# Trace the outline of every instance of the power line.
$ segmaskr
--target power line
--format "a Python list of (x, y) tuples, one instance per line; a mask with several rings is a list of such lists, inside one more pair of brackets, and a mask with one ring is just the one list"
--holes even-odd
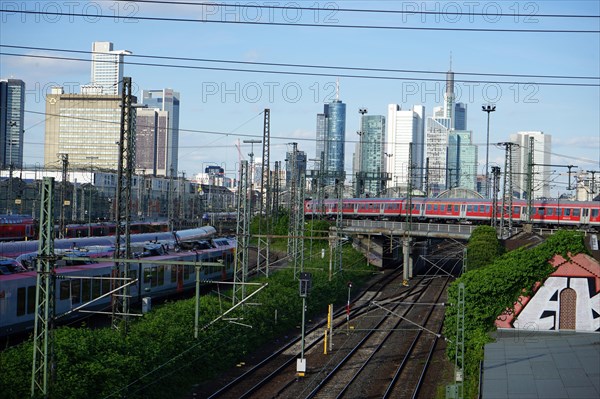
[[(599, 34), (600, 30), (549, 29), (536, 29), (470, 28), (442, 27), (429, 27), (401, 26), (367, 25), (333, 24), (305, 23), (273, 22), (218, 20), (183, 18), (153, 17), (145, 16), (118, 16), (118, 19), (131, 20), (198, 23), (203, 24), (210, 23), (236, 25), (300, 27), (313, 27), (326, 28), (349, 29), (376, 29), (380, 30), (415, 31), (443, 31), (466, 32), (492, 32), (515, 33), (561, 33), (584, 34)], [(90, 15), (84, 13), (19, 10), (12, 10), (0, 9), (0, 13), (10, 13), (36, 15), (61, 16), (90, 18)], [(117, 17), (111, 15), (93, 15), (93, 18), (104, 19), (113, 19)]]
[[(177, 61), (188, 61), (248, 65), (270, 66), (303, 68), (343, 70), (378, 72), (411, 73), (445, 75), (447, 71), (418, 70), (400, 69), (359, 67), (352, 67), (336, 65), (318, 65), (286, 63), (276, 63), (248, 61), (213, 59), (186, 57), (152, 55), (130, 54), (126, 58), (138, 58), (159, 59)], [(468, 72), (453, 71), (455, 75), (488, 76), (505, 77), (528, 78), (569, 79), (587, 79), (600, 80), (600, 76), (585, 76), (551, 75), (517, 74)], [(93, 51), (52, 48), (0, 44), (0, 47), (28, 50), (34, 50), (92, 55)], [(104, 60), (96, 60), (100, 63)]]
[[(306, 76), (335, 77), (383, 80), (418, 81), (429, 81), (436, 82), (445, 81), (445, 78), (440, 77), (439, 79), (432, 78), (414, 77), (380, 76), (360, 75), (333, 73), (304, 72), (264, 70), (215, 67), (184, 65), (136, 62), (124, 61), (123, 64), (128, 65), (175, 68), (199, 70), (208, 70), (228, 72), (263, 73), (281, 75)], [(465, 83), (496, 84), (506, 84), (513, 85), (524, 84), (546, 86), (590, 87), (600, 87), (600, 83), (572, 83), (550, 82), (512, 81), (470, 80), (461, 79), (460, 82)], [(91, 60), (79, 58), (28, 54), (23, 54), (0, 52), (0, 55), (9, 56), (61, 60), (83, 62), (91, 62)]]
[(513, 18), (517, 17), (546, 18), (600, 18), (600, 15), (566, 14), (539, 14), (503, 13), (492, 13), (462, 12), (458, 11), (454, 12), (450, 11), (394, 10), (372, 9), (327, 8), (321, 7), (284, 6), (270, 5), (218, 3), (208, 3), (202, 2), (194, 3), (179, 1), (151, 0), (137, 0), (133, 1), (127, 0), (118, 0), (116, 1), (131, 3), (145, 3), (171, 5), (205, 6), (212, 7), (228, 7), (243, 8), (266, 9), (296, 10), (311, 11), (330, 11), (356, 13), (372, 13), (395, 14), (422, 15), (438, 15), (461, 16), (476, 16), (499, 17), (509, 17)]

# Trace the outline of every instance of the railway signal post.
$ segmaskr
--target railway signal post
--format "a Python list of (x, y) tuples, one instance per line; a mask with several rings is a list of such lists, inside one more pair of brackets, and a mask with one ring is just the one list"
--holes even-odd
[(300, 296), (302, 299), (302, 313), (301, 336), (301, 355), (299, 359), (297, 359), (297, 375), (300, 377), (304, 377), (306, 372), (306, 360), (304, 356), (305, 344), (305, 321), (306, 303), (306, 299), (310, 290), (311, 286), (312, 278), (310, 273), (305, 272), (301, 272), (299, 276), (300, 284), (299, 286), (300, 290)]

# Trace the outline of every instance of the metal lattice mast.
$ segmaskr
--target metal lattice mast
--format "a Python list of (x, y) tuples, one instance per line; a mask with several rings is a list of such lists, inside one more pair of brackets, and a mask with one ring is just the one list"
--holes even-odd
[(174, 210), (174, 191), (173, 176), (174, 170), (171, 166), (170, 170), (168, 187), (167, 194), (167, 203), (168, 215), (169, 231), (175, 231)]
[(335, 257), (334, 262), (334, 266), (337, 271), (342, 271), (343, 267), (342, 262), (342, 247), (341, 232), (343, 228), (343, 191), (344, 177), (343, 175), (335, 179), (336, 185), (337, 196), (336, 219), (336, 240), (335, 244), (336, 246), (334, 254)]
[(250, 216), (250, 205), (248, 195), (251, 194), (249, 190), (249, 171), (248, 160), (241, 161), (238, 186), (237, 219), (236, 236), (237, 234), (237, 247), (235, 259), (233, 294), (232, 299), (234, 306), (237, 302), (244, 301), (246, 294), (246, 285), (248, 270), (248, 254), (249, 238)]
[[(273, 233), (271, 231), (272, 220), (271, 215), (271, 201), (272, 195), (270, 185), (270, 109), (266, 108), (264, 112), (262, 160), (261, 173), (261, 200), (259, 210), (259, 236), (265, 231), (266, 235)], [(257, 267), (257, 272), (262, 273), (268, 277), (270, 260), (269, 255), (269, 240), (268, 236), (260, 236), (257, 241), (258, 250)], [(261, 268), (264, 263), (265, 268)]]
[(269, 171), (270, 165), (270, 109), (266, 108), (264, 111), (263, 136), (262, 145), (263, 143), (262, 152), (261, 183), (261, 192), (260, 215), (268, 221), (269, 220), (270, 206), (270, 201), (271, 197), (269, 177), (270, 175)]
[[(288, 238), (288, 256), (292, 259), (296, 260), (297, 245), (296, 234), (298, 212), (297, 211), (296, 204), (298, 193), (297, 147), (297, 143), (291, 143), (292, 147), (291, 156), (291, 161), (287, 158), (290, 163), (289, 179), (285, 179), (289, 181), (289, 221), (288, 230), (291, 234)], [(294, 277), (297, 278), (296, 264), (294, 260)]]
[(503, 184), (502, 207), (501, 214), (500, 227), (502, 236), (504, 236), (504, 230), (505, 220), (508, 224), (508, 236), (512, 235), (512, 224), (513, 184), (512, 177), (513, 147), (518, 146), (518, 144), (509, 142), (498, 143), (505, 147), (505, 160)]
[(272, 197), (272, 212), (273, 222), (275, 222), (279, 217), (280, 191), (280, 177), (281, 161), (275, 161), (275, 168), (273, 174)]
[(491, 170), (493, 177), (493, 184), (491, 196), (492, 196), (492, 209), (491, 226), (495, 228), (497, 227), (498, 209), (498, 197), (497, 195), (499, 191), (500, 173), (500, 166), (492, 166)]
[(69, 163), (68, 158), (68, 154), (61, 154), (62, 168), (61, 193), (60, 208), (59, 233), (59, 238), (64, 238), (65, 226), (65, 209), (66, 191), (66, 187), (68, 179), (68, 167)]
[(304, 211), (305, 175), (302, 171), (297, 177), (295, 175), (293, 178), (298, 180), (297, 185), (296, 196), (293, 200), (292, 212), (294, 212), (294, 222), (295, 220), (294, 228), (291, 232), (293, 245), (293, 254), (294, 276), (295, 278), (299, 278), (300, 273), (304, 272)]
[(530, 135), (529, 140), (528, 162), (527, 167), (527, 222), (531, 223), (532, 218), (533, 206), (533, 175), (534, 153), (534, 137)]
[[(135, 111), (132, 105), (132, 83), (130, 77), (123, 77), (120, 136), (119, 145), (115, 215), (116, 226), (114, 258), (131, 259), (130, 231), (132, 194), (131, 192), (133, 171), (135, 166)], [(118, 290), (113, 294), (112, 317), (112, 327), (127, 333), (129, 313), (129, 289), (126, 285), (122, 290)], [(115, 262), (114, 273), (119, 279), (113, 280), (116, 288), (125, 284), (126, 280), (129, 276), (129, 262)]]
[(44, 176), (42, 185), (40, 219), (40, 226), (38, 251), (34, 329), (33, 355), (31, 385), (31, 398), (41, 395), (46, 399), (49, 394), (49, 374), (52, 363), (52, 349), (54, 309), (54, 291), (55, 287), (54, 252), (54, 178)]

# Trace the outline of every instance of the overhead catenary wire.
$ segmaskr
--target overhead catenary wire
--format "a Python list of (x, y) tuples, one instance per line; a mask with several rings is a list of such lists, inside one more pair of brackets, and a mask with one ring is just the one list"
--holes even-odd
[[(445, 75), (448, 71), (418, 70), (408, 69), (353, 67), (340, 65), (301, 64), (291, 63), (280, 63), (249, 61), (187, 57), (135, 54), (129, 54), (126, 58), (134, 58), (155, 59), (175, 61), (185, 61), (215, 63), (267, 66), (320, 69), (330, 69), (338, 71), (341, 70), (347, 70), (367, 72), (381, 72), (404, 73), (429, 74)], [(518, 78), (566, 79), (591, 80), (600, 80), (600, 76), (554, 75), (526, 74), (491, 73), (460, 71), (452, 71), (457, 76), (484, 76)], [(29, 50), (55, 52), (91, 55), (95, 53), (92, 51), (30, 46), (11, 45), (0, 43), (0, 47), (10, 48), (24, 50)], [(106, 60), (96, 60), (96, 62), (113, 62)]]
[[(162, 67), (203, 70), (210, 70), (228, 72), (236, 72), (304, 76), (310, 76), (354, 78), (384, 80), (415, 81), (427, 81), (438, 82), (445, 81), (445, 78), (400, 77), (396, 76), (379, 76), (332, 73), (305, 72), (287, 71), (263, 70), (232, 68), (169, 64), (150, 63), (123, 61), (123, 65), (132, 65), (154, 67)], [(494, 84), (504, 84), (513, 85), (524, 84), (546, 86), (590, 87), (600, 87), (600, 83), (574, 83), (552, 82), (511, 81), (475, 80), (469, 80), (461, 79), (461, 83)], [(24, 54), (0, 52), (0, 55), (9, 56), (48, 59), (83, 62), (92, 62), (88, 59), (70, 57), (64, 57), (44, 55)]]
[(313, 11), (330, 11), (354, 13), (372, 13), (395, 14), (424, 15), (474, 16), (501, 17), (509, 17), (513, 18), (517, 17), (550, 18), (584, 18), (599, 19), (600, 15), (570, 14), (532, 14), (510, 13), (484, 12), (439, 11), (421, 10), (395, 10), (352, 8), (341, 8), (336, 4), (332, 7), (304, 7), (299, 5), (293, 6), (280, 6), (275, 3), (269, 5), (229, 3), (195, 2), (188, 2), (173, 0), (116, 0), (120, 2), (129, 3), (175, 5), (200, 6), (207, 7), (226, 7), (245, 8), (268, 9), (294, 10)]
[[(469, 28), (447, 27), (427, 27), (409, 26), (375, 25), (330, 24), (316, 23), (284, 22), (263, 22), (243, 20), (228, 20), (224, 19), (218, 20), (190, 18), (177, 18), (146, 16), (139, 16), (119, 16), (118, 18), (126, 20), (166, 22), (193, 23), (205, 24), (209, 23), (216, 24), (265, 26), (299, 27), (314, 27), (330, 29), (341, 29), (386, 30), (407, 31), (474, 32), (523, 33), (590, 34), (599, 34), (600, 30), (555, 29), (525, 29), (503, 28)], [(86, 18), (91, 16), (85, 13), (67, 12), (37, 11), (20, 9), (14, 10), (0, 9), (0, 13), (12, 13), (29, 15), (64, 16)], [(92, 17), (102, 19), (114, 19), (116, 16), (99, 14)]]

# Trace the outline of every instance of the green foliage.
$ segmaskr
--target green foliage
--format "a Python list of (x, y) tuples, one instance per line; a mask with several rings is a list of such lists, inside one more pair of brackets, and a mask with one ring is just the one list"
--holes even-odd
[(530, 295), (536, 282), (544, 281), (554, 270), (549, 262), (555, 254), (559, 253), (564, 255), (585, 252), (582, 233), (562, 229), (551, 236), (543, 243), (532, 249), (519, 249), (505, 254), (486, 267), (468, 271), (449, 286), (448, 293), (448, 301), (451, 306), (446, 308), (444, 327), (444, 335), (450, 339), (447, 348), (447, 355), (452, 362), (455, 358), (456, 343), (453, 338), (456, 334), (457, 293), (459, 283), (465, 283), (465, 369), (467, 397), (473, 397), (477, 391), (479, 361), (483, 361), (483, 349), (485, 344), (491, 341), (488, 333), (493, 330), (496, 318), (504, 312), (513, 312), (515, 303), (521, 295)]
[(469, 240), (467, 247), (467, 260), (468, 258), (467, 270), (474, 270), (489, 265), (499, 256), (503, 253), (503, 248), (498, 239), (496, 231), (492, 226), (478, 226), (473, 232)]
[[(295, 331), (301, 320), (301, 302), (298, 283), (292, 270), (286, 269), (259, 280), (269, 285), (252, 299), (261, 306), (247, 305), (228, 314), (251, 328), (223, 321), (218, 322), (200, 332), (198, 340), (193, 339), (195, 299), (183, 300), (157, 307), (138, 321), (131, 323), (127, 336), (108, 328), (100, 329), (60, 328), (55, 331), (57, 383), (52, 385), (51, 398), (84, 398), (88, 399), (112, 397), (142, 398), (149, 399), (158, 398), (185, 397), (192, 385), (202, 380), (208, 380), (241, 361), (255, 348), (291, 331)], [(327, 243), (316, 239), (311, 247), (307, 242), (305, 270), (312, 272), (312, 288), (307, 299), (308, 317), (324, 312), (328, 303), (344, 303), (347, 293), (346, 281), (351, 280), (358, 288), (370, 275), (372, 270), (360, 254), (346, 244), (343, 249), (343, 271), (338, 271), (329, 282), (329, 257), (320, 258), (321, 248), (327, 248)], [(32, 351), (31, 341), (0, 352), (0, 396), (4, 399), (29, 397)], [(200, 297), (200, 326), (206, 326), (230, 307), (231, 303), (212, 294)]]

